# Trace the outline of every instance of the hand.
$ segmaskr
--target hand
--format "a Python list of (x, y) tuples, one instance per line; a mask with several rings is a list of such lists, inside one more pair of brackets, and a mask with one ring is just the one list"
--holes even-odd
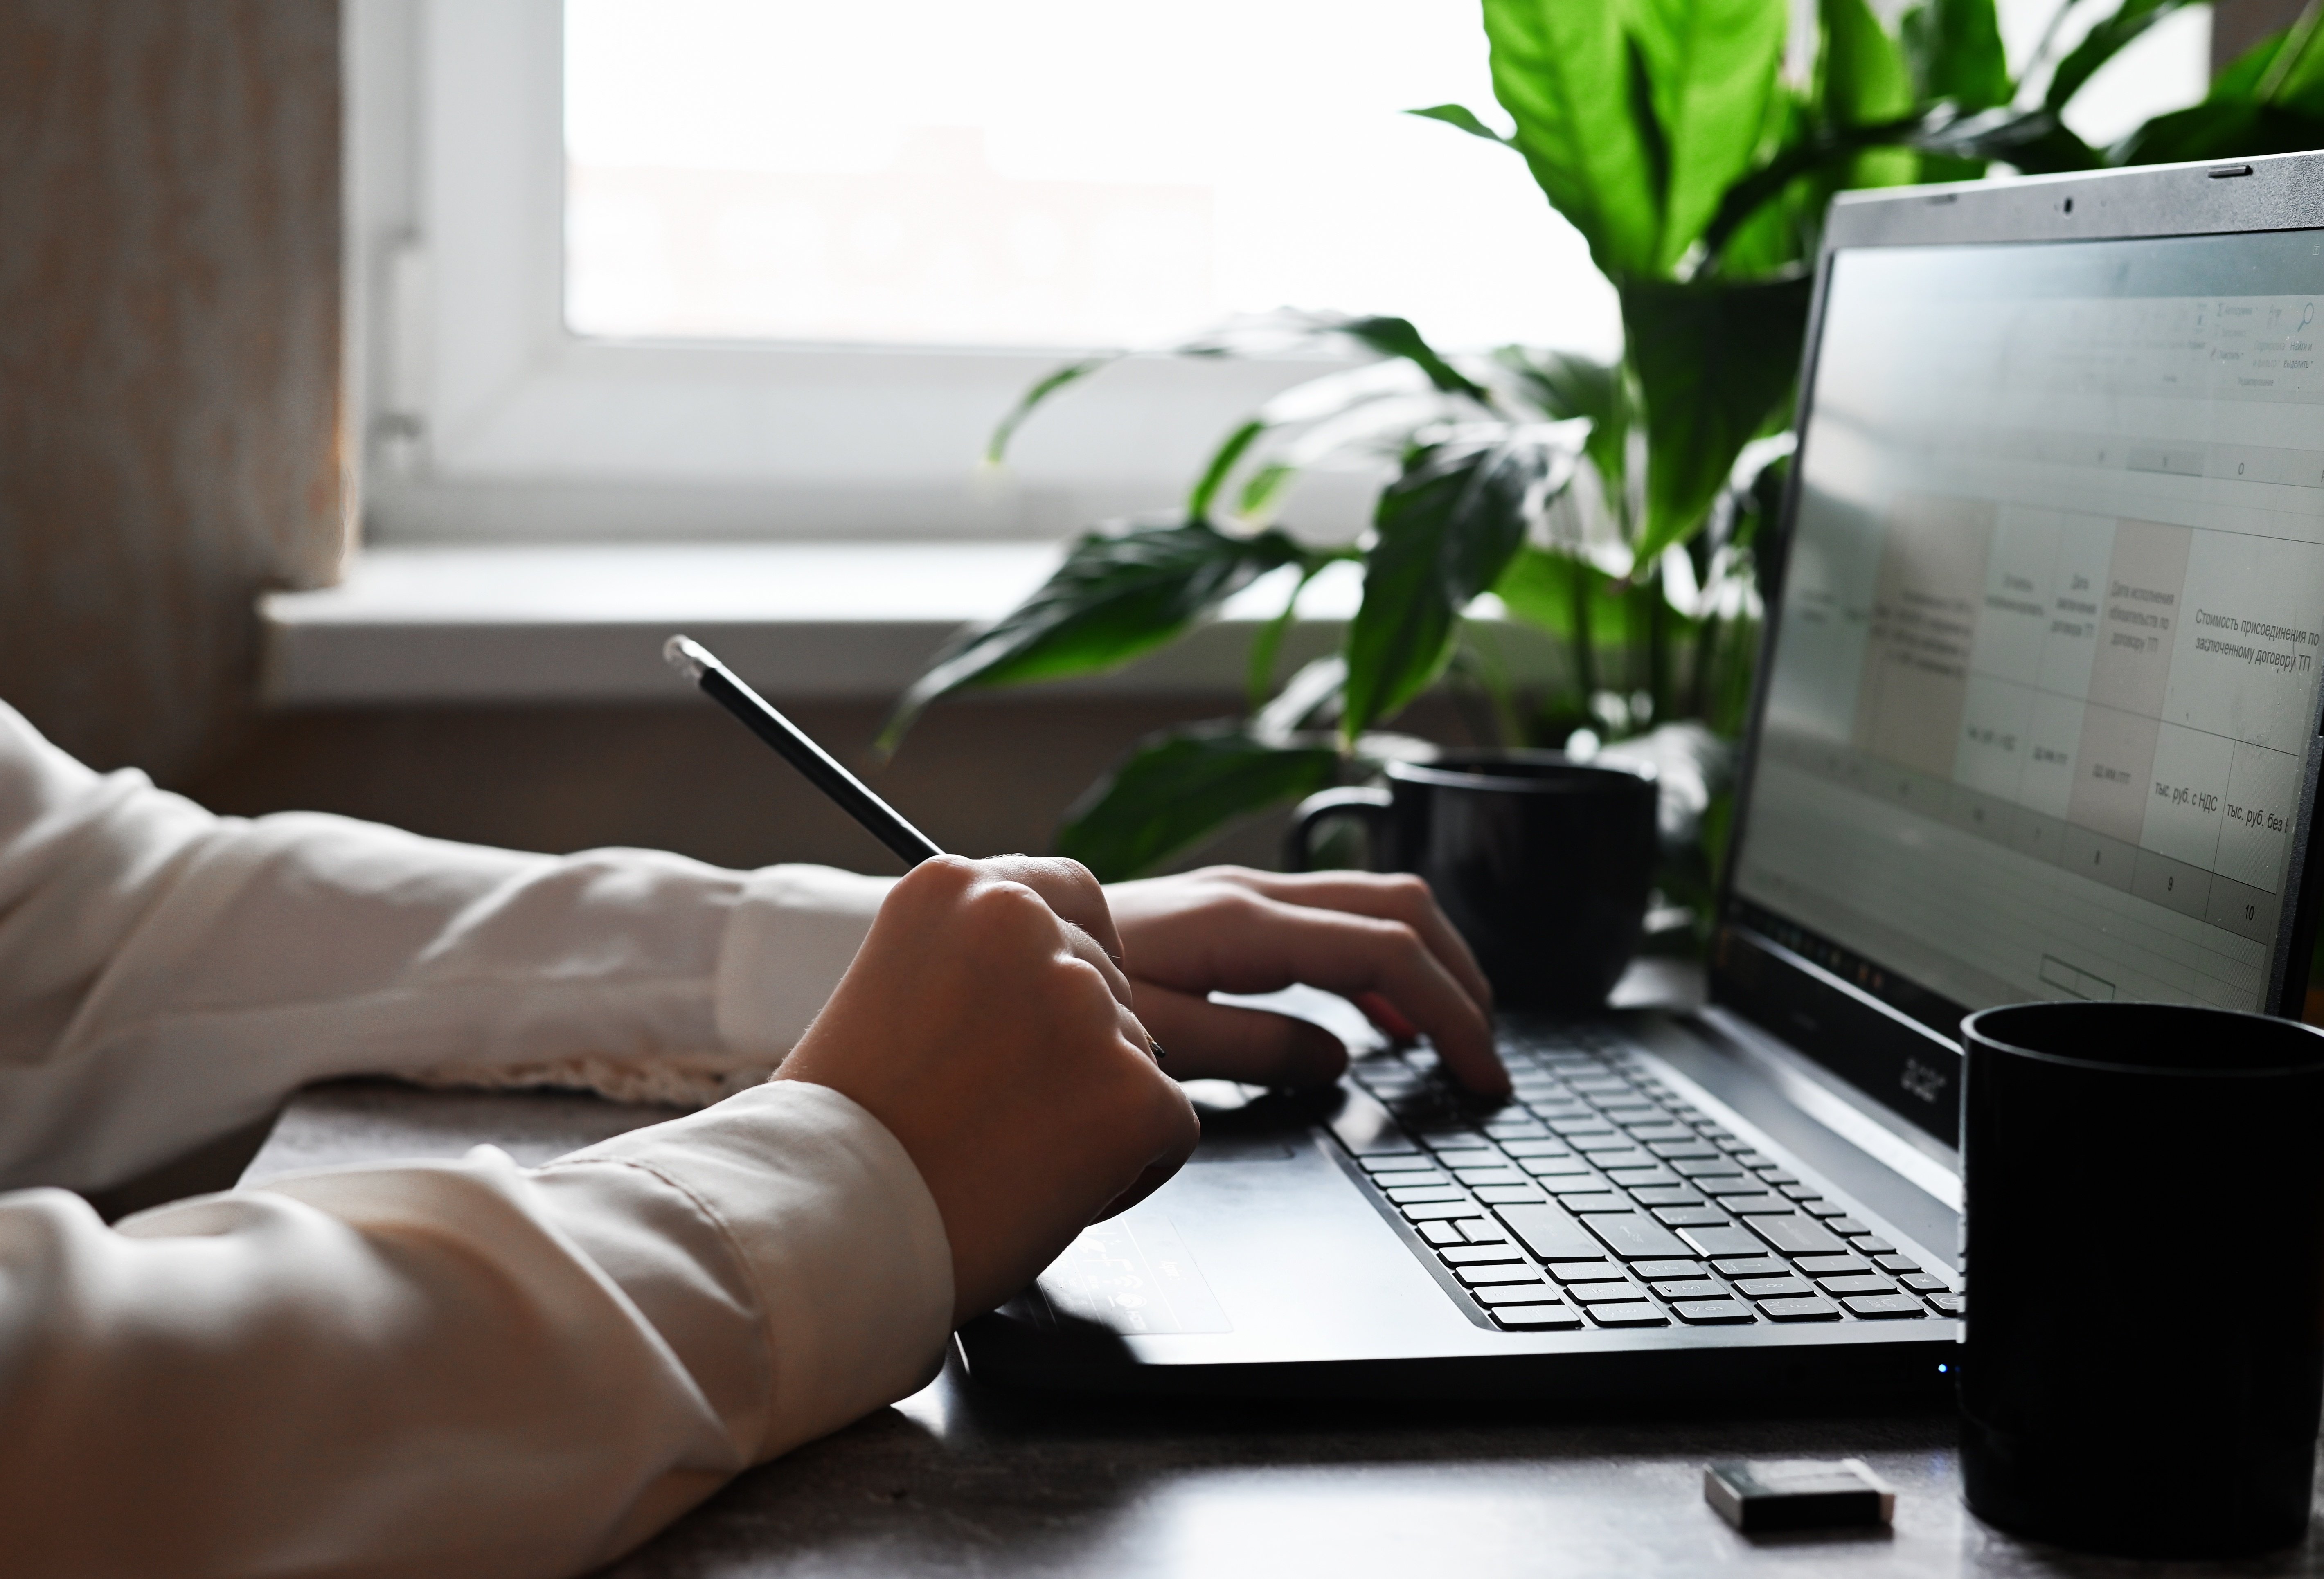
[(1336, 1079), (1346, 1065), (1345, 1049), (1334, 1035), (1305, 1021), (1207, 1002), (1209, 991), (1254, 995), (1300, 983), (1347, 995), (1392, 1034), (1428, 1034), (1452, 1076), (1474, 1091), (1501, 1097), (1511, 1088), (1492, 1045), (1490, 988), (1467, 947), (1418, 877), (1340, 872), (1282, 875), (1221, 866), (1178, 876), (1111, 885), (1106, 893), (1125, 944), (1134, 1007), (1168, 1052), (1168, 1071), (1178, 1078), (1214, 1076), (1279, 1086), (1312, 1085)]
[(837, 1089), (879, 1117), (909, 1153), (940, 1210), (952, 1249), (956, 1320), (989, 1308), (1025, 1287), (1089, 1222), (1133, 1204), (1176, 1171), (1199, 1140), (1199, 1125), (1183, 1092), (1157, 1069), (1119, 963), (1120, 945), (1101, 886), (1074, 862), (1011, 858), (973, 862), (947, 855), (921, 863), (890, 891), (853, 964), (779, 1073)]

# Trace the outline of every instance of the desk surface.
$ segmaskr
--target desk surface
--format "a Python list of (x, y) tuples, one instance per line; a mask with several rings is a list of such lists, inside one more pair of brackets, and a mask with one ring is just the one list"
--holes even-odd
[[(922, 1393), (746, 1475), (610, 1571), (607, 1579), (921, 1579), (921, 1575), (1103, 1576), (1107, 1579), (1394, 1579), (1515, 1575), (1896, 1579), (2063, 1575), (2082, 1579), (2219, 1573), (2250, 1575), (2324, 1574), (2324, 1535), (2275, 1559), (2222, 1566), (2130, 1564), (2079, 1558), (2015, 1542), (1984, 1527), (1960, 1506), (1950, 1417), (1932, 1414), (1802, 1419), (1537, 1418), (1512, 1411), (1273, 1406), (1195, 1409), (1040, 1404), (971, 1385), (954, 1365)], [(385, 1083), (352, 1082), (313, 1089), (293, 1100), (244, 1177), (248, 1183), (298, 1168), (396, 1157), (454, 1156), (490, 1141), (527, 1164), (668, 1115), (564, 1094), (481, 1095), (427, 1092)], [(1731, 1456), (1863, 1457), (1900, 1491), (1894, 1534), (1745, 1538), (1726, 1527), (1702, 1501), (1703, 1463)]]

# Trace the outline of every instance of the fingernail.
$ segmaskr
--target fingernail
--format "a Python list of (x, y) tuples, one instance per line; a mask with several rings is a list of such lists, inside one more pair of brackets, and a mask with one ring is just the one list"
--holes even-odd
[(1167, 1053), (1159, 1042), (1149, 1035), (1149, 1049), (1156, 1062), (1159, 1064), (1167, 1060)]

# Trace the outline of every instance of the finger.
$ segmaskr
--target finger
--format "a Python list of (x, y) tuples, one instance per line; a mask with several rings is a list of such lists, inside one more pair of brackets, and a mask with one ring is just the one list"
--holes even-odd
[(1493, 1003), (1492, 989), (1467, 943), (1439, 906), (1425, 880), (1414, 876), (1333, 873), (1277, 874), (1236, 868), (1220, 873), (1221, 877), (1280, 903), (1397, 921), (1414, 928), (1427, 947), (1475, 1002), (1489, 1013)]
[(1376, 992), (1360, 993), (1352, 1000), (1371, 1023), (1396, 1042), (1407, 1042), (1416, 1040), (1421, 1033), (1390, 1002)]
[[(1432, 1040), (1448, 1071), (1462, 1084), (1484, 1095), (1501, 1096), (1509, 1091), (1508, 1077), (1494, 1051), (1490, 1024), (1483, 1007), (1458, 983), (1413, 929), (1402, 923), (1323, 909), (1298, 910), (1303, 924), (1271, 928), (1266, 966), (1284, 973), (1285, 978), (1351, 996), (1375, 992)], [(1222, 980), (1223, 990), (1265, 991), (1281, 982), (1240, 987)]]
[(1188, 1160), (1201, 1137), (1201, 1126), (1190, 1102), (1174, 1082), (1159, 1080), (1168, 1094), (1158, 1101), (1156, 1117), (1164, 1128), (1165, 1139), (1155, 1155), (1132, 1184), (1108, 1202), (1093, 1220), (1104, 1220), (1133, 1207), (1168, 1181)]
[(1102, 886), (1087, 868), (1074, 860), (1007, 855), (981, 861), (976, 864), (994, 879), (1019, 884), (1040, 895), (1059, 917), (1093, 937), (1107, 955), (1117, 963), (1122, 959), (1122, 947)]
[(1285, 1088), (1319, 1086), (1338, 1079), (1347, 1066), (1347, 1050), (1338, 1036), (1310, 1022), (1263, 1011), (1213, 1004), (1202, 996), (1133, 979), (1134, 1005), (1143, 1024), (1170, 1050), (1166, 1071), (1176, 1079), (1217, 1078)]
[[(1122, 1014), (1134, 1023), (1134, 987), (1123, 970), (1096, 939), (1078, 926), (1060, 921), (1060, 933), (1068, 952), (1100, 973)], [(1134, 1039), (1142, 1048), (1146, 1040), (1142, 1028)]]

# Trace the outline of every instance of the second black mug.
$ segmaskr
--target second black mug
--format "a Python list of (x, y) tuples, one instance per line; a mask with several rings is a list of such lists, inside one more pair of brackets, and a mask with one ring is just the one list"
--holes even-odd
[(1286, 865), (1297, 871), (1312, 867), (1318, 833), (1331, 818), (1359, 818), (1368, 831), (1372, 868), (1417, 873), (1428, 881), (1439, 903), (1476, 955), (1504, 1008), (1581, 1011), (1601, 1005), (1637, 950), (1657, 858), (1656, 785), (1650, 774), (1625, 767), (1579, 763), (1555, 752), (1448, 753), (1433, 762), (1389, 764), (1387, 786), (1339, 788), (1311, 796), (1297, 808), (1287, 839)]

